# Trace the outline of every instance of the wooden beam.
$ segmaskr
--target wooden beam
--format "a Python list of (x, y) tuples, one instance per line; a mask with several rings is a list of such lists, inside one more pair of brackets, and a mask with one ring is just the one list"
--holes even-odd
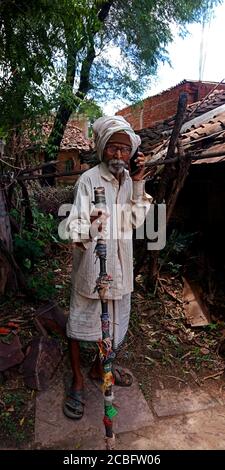
[(177, 112), (173, 129), (166, 156), (166, 160), (170, 158), (174, 155), (176, 146), (180, 132), (183, 122), (187, 105), (187, 100), (188, 96), (187, 93), (181, 93), (179, 97)]

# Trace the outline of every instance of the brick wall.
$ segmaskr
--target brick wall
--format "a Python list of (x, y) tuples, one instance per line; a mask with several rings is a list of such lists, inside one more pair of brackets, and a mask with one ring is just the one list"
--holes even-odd
[[(216, 83), (212, 82), (184, 81), (176, 86), (157, 95), (145, 99), (141, 104), (127, 107), (117, 112), (116, 115), (122, 115), (131, 125), (133, 129), (137, 130), (152, 126), (158, 122), (163, 120), (175, 114), (177, 109), (177, 105), (180, 93), (183, 92), (188, 92), (188, 104), (201, 100), (205, 96), (215, 87)], [(217, 89), (225, 89), (225, 84), (220, 84)]]

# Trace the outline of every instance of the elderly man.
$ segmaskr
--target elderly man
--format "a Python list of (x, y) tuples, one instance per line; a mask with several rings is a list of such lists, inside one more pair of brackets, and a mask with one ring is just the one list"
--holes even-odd
[[(94, 290), (99, 272), (99, 268), (95, 261), (94, 249), (96, 244), (96, 239), (99, 234), (105, 235), (107, 242), (107, 271), (112, 277), (111, 286), (108, 293), (108, 309), (110, 316), (111, 334), (114, 350), (122, 343), (128, 328), (130, 314), (131, 294), (133, 287), (133, 272), (132, 229), (142, 224), (151, 204), (151, 197), (145, 193), (143, 177), (144, 173), (144, 155), (137, 151), (140, 141), (140, 137), (136, 135), (127, 121), (122, 116), (100, 117), (93, 126), (96, 149), (101, 163), (84, 173), (76, 183), (74, 203), (67, 222), (67, 230), (75, 245), (73, 256), (72, 285), (70, 311), (67, 327), (67, 334), (69, 339), (71, 363), (73, 374), (73, 381), (71, 390), (64, 404), (64, 412), (67, 417), (74, 419), (81, 419), (84, 409), (83, 378), (80, 366), (80, 356), (79, 341), (84, 340), (97, 342), (101, 337), (101, 304), (98, 293)], [(95, 187), (105, 187), (107, 211), (97, 212), (93, 204)], [(132, 376), (119, 367), (113, 367), (115, 385), (128, 386), (132, 384)], [(89, 375), (94, 379), (102, 378), (102, 365), (97, 357)], [(135, 153), (137, 169), (134, 175), (130, 177), (130, 159)]]

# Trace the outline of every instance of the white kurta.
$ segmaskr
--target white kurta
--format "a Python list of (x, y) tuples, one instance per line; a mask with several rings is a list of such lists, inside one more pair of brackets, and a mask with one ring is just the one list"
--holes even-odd
[(96, 263), (96, 258), (94, 252), (96, 241), (90, 241), (89, 237), (90, 223), (90, 214), (94, 208), (94, 187), (105, 187), (107, 210), (110, 215), (108, 222), (107, 251), (107, 273), (111, 275), (113, 279), (108, 294), (108, 303), (111, 320), (111, 333), (114, 340), (114, 347), (121, 343), (126, 333), (128, 327), (130, 311), (130, 295), (133, 289), (133, 256), (132, 229), (142, 225), (149, 209), (152, 198), (144, 192), (144, 181), (133, 182), (126, 170), (120, 186), (118, 181), (109, 171), (104, 162), (84, 173), (75, 184), (75, 196), (74, 203), (67, 221), (67, 228), (70, 238), (75, 242), (82, 242), (85, 247), (85, 251), (75, 247), (73, 253), (72, 285), (70, 311), (67, 327), (68, 336), (75, 339), (97, 341), (101, 336), (101, 324), (100, 320), (101, 308), (98, 292), (93, 293), (99, 273), (99, 262)]

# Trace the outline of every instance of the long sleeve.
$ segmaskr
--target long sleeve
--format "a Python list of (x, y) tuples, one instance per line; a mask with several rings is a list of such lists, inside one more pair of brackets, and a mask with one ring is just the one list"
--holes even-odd
[(69, 235), (69, 239), (76, 243), (82, 243), (86, 249), (90, 241), (89, 231), (90, 229), (90, 215), (92, 207), (91, 206), (91, 190), (86, 182), (78, 181), (75, 186), (74, 193), (74, 202), (66, 224), (66, 229)]
[(107, 272), (111, 275), (113, 280), (108, 293), (110, 299), (121, 299), (123, 295), (130, 293), (133, 289), (133, 255), (132, 232), (132, 219), (137, 218), (134, 222), (139, 225), (143, 222), (151, 203), (151, 197), (144, 193), (144, 182), (133, 183), (127, 171), (121, 185), (110, 173), (105, 165), (102, 163), (89, 170), (81, 177), (76, 185), (74, 203), (67, 221), (67, 228), (71, 240), (75, 241), (75, 248), (79, 242), (85, 246), (85, 250), (73, 249), (73, 270), (72, 281), (73, 289), (85, 297), (96, 299), (99, 298), (98, 293), (94, 291), (96, 280), (99, 274), (99, 265), (96, 261), (96, 255), (94, 251), (97, 242), (89, 240), (90, 219), (90, 215), (95, 206), (92, 202), (94, 198), (94, 187), (104, 187), (106, 196), (107, 212), (111, 215), (107, 220), (107, 225), (108, 237), (106, 238), (107, 248)]
[(132, 226), (133, 228), (137, 228), (141, 226), (143, 224), (147, 214), (150, 209), (151, 204), (152, 200), (152, 197), (145, 192), (145, 182), (146, 181), (143, 180), (139, 181), (134, 181), (132, 182), (133, 186), (133, 192), (131, 201), (132, 207)]

